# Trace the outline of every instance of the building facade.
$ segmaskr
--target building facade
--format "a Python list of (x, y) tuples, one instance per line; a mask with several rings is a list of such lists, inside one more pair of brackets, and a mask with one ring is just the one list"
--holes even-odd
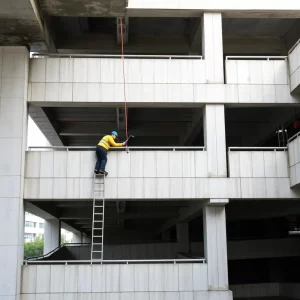
[[(298, 272), (300, 264), (300, 245), (298, 237), (289, 234), (298, 227), (300, 211), (299, 131), (300, 5), (291, 0), (281, 3), (264, 0), (247, 3), (233, 0), (225, 1), (158, 1), (142, 0), (85, 2), (81, 5), (66, 1), (40, 1), (33, 2), (20, 1), (13, 7), (4, 5), (0, 18), (5, 20), (0, 49), (0, 263), (0, 299), (161, 299), (194, 300), (273, 297), (299, 299), (300, 287)], [(73, 233), (77, 247), (61, 249), (45, 260), (23, 261), (24, 211), (45, 219), (45, 253), (59, 247), (61, 227)], [(109, 151), (105, 189), (105, 217), (98, 219), (93, 203), (95, 196), (95, 147), (103, 135), (116, 129), (124, 140), (127, 128), (135, 137), (128, 150), (122, 148)], [(104, 260), (90, 260), (94, 221), (104, 223)], [(27, 124), (29, 114), (52, 146), (27, 147)], [(4, 30), (12, 20), (21, 20), (13, 29)], [(31, 29), (21, 26), (30, 19)], [(125, 57), (120, 55), (123, 42)], [(29, 52), (37, 52), (31, 58)]]

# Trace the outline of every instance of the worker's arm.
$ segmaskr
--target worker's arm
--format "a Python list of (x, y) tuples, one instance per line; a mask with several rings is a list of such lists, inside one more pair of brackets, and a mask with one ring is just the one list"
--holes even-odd
[(110, 135), (108, 139), (108, 140), (111, 146), (114, 147), (121, 147), (125, 144), (123, 143), (116, 143), (112, 137)]

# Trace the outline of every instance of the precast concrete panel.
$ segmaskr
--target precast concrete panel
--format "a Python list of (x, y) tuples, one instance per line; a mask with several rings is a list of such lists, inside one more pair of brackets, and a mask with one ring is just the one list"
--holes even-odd
[(50, 293), (62, 293), (64, 292), (65, 280), (65, 266), (51, 265), (51, 269), (50, 270), (51, 274), (50, 279)]
[[(69, 265), (65, 267), (64, 276), (64, 293), (77, 293), (78, 289), (77, 287), (78, 275), (78, 266), (76, 265)], [(100, 282), (99, 283), (100, 285)]]
[(243, 59), (236, 60), (232, 59), (228, 59), (226, 62), (226, 84), (251, 85), (289, 85), (288, 74), (288, 65), (287, 60), (283, 59), (277, 60), (241, 60)]
[(38, 294), (43, 293), (50, 293), (50, 282), (51, 270), (51, 266), (49, 265), (43, 266), (45, 265), (37, 265), (37, 274), (36, 279), (37, 277), (36, 286), (36, 293)]
[(93, 82), (97, 83), (101, 82), (101, 60), (100, 60), (96, 58), (89, 58), (87, 61), (87, 82)]
[[(74, 59), (72, 58), (61, 58), (59, 59), (60, 73), (59, 75), (60, 83), (68, 83), (73, 82), (74, 66)], [(34, 82), (33, 80), (32, 82)]]
[[(59, 60), (58, 60), (54, 58), (47, 58), (46, 61), (46, 82), (60, 82), (59, 75)], [(37, 58), (36, 60), (38, 60)]]
[(73, 78), (73, 82), (78, 82), (83, 83), (87, 82), (88, 72), (88, 59), (86, 58), (75, 58), (74, 61), (74, 69)]
[(193, 289), (193, 268), (192, 264), (180, 264), (178, 265), (179, 283), (179, 291), (192, 291)]

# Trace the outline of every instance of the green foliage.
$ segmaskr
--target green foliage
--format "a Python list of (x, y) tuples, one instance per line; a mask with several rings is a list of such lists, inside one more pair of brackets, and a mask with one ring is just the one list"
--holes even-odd
[(24, 247), (24, 258), (26, 259), (32, 257), (40, 256), (43, 255), (44, 241), (44, 240), (43, 236), (37, 236), (34, 241), (29, 242), (25, 242)]

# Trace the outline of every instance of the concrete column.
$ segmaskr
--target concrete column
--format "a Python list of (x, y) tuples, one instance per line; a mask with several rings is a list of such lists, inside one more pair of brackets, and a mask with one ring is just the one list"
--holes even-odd
[(83, 234), (80, 232), (76, 234), (74, 232), (73, 234), (72, 243), (82, 243), (83, 241)]
[(204, 12), (202, 19), (202, 53), (204, 57), (206, 69), (206, 83), (224, 83), (223, 62), (223, 49), (222, 26), (222, 14), (217, 12)]
[(208, 160), (208, 177), (227, 177), (226, 145), (225, 127), (225, 123), (224, 104), (207, 104), (204, 108), (204, 141), (207, 152)]
[(186, 221), (186, 223), (180, 223), (176, 225), (177, 238), (178, 244), (178, 252), (189, 252), (189, 225)]
[(229, 201), (226, 199), (213, 200), (219, 205), (209, 205), (204, 207), (203, 211), (204, 233), (204, 245), (205, 257), (207, 262), (208, 268), (208, 284), (209, 290), (228, 290), (228, 277), (227, 254), (226, 222), (225, 207), (224, 203)]
[(23, 262), (24, 250), (24, 207), (23, 198), (24, 176), (24, 165), (27, 135), (27, 97), (28, 75), (29, 53), (25, 47), (0, 47), (0, 299), (18, 299), (20, 294), (21, 272), (21, 266)]
[(55, 218), (56, 219), (53, 219), (45, 220), (44, 235), (44, 254), (46, 254), (50, 252), (56, 248), (60, 245), (61, 235), (61, 224), (60, 220)]

